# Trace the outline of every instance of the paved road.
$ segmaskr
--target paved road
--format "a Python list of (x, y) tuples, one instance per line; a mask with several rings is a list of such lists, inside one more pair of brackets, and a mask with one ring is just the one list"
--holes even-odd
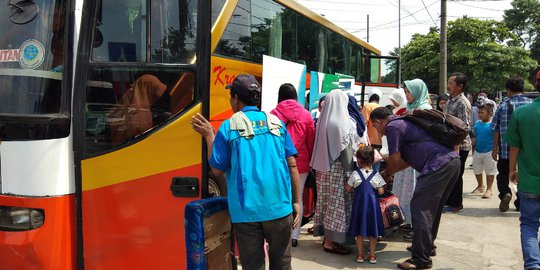
[[(443, 214), (438, 238), (436, 242), (438, 255), (433, 257), (434, 269), (457, 269), (461, 270), (472, 269), (478, 270), (483, 269), (495, 270), (518, 269), (523, 269), (523, 262), (521, 253), (519, 233), (519, 214), (512, 205), (507, 213), (499, 213), (496, 184), (494, 184), (494, 196), (490, 199), (482, 199), (480, 195), (473, 195), (469, 194), (476, 186), (476, 181), (472, 169), (466, 169), (464, 177), (464, 211), (454, 214)], [(293, 248), (293, 269), (315, 270), (324, 269), (354, 269), (358, 268), (379, 269), (397, 269), (395, 264), (410, 257), (410, 253), (404, 249), (411, 243), (402, 241), (403, 233), (398, 231), (393, 233), (377, 244), (377, 252), (378, 262), (375, 266), (368, 263), (358, 264), (355, 260), (355, 251), (349, 255), (337, 255), (324, 252), (322, 248), (320, 239), (307, 234), (306, 229), (312, 225), (308, 224), (303, 227), (298, 247)], [(469, 158), (468, 164), (473, 160)]]

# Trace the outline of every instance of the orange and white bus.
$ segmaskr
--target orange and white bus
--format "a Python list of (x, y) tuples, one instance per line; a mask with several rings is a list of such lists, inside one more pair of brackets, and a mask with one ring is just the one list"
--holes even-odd
[(363, 66), (367, 55), (380, 55), (379, 51), (292, 0), (92, 0), (10, 0), (0, 12), (0, 269), (181, 269), (190, 267), (187, 261), (201, 258), (186, 255), (194, 246), (187, 244), (185, 206), (190, 202), (225, 193), (224, 183), (209, 177), (202, 138), (190, 128), (190, 117), (199, 112), (210, 118), (216, 126), (231, 115), (228, 92), (222, 89), (239, 73), (250, 73), (262, 80), (262, 56), (267, 55), (305, 64), (309, 71), (352, 75), (359, 85), (367, 74), (372, 83), (381, 83), (380, 63), (371, 61), (368, 73)]

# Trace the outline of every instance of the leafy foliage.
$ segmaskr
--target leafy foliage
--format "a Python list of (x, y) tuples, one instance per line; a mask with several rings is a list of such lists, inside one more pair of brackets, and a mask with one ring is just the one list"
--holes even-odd
[[(455, 72), (463, 72), (469, 77), (468, 92), (476, 93), (483, 88), (487, 88), (490, 92), (504, 89), (504, 81), (511, 76), (519, 76), (526, 78), (530, 71), (536, 67), (536, 62), (530, 56), (529, 51), (521, 47), (518, 36), (511, 32), (504, 23), (491, 20), (480, 20), (472, 18), (464, 17), (449, 23), (447, 33), (447, 64), (448, 74)], [(438, 93), (439, 77), (440, 49), (440, 38), (439, 29), (433, 28), (425, 35), (416, 34), (407, 45), (402, 48), (402, 76), (403, 80), (419, 78), (424, 80), (431, 92)], [(528, 84), (527, 88), (532, 89), (532, 85)]]

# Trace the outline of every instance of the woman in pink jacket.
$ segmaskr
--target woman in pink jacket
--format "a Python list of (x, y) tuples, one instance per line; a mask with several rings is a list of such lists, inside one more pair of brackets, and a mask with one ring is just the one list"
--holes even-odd
[[(315, 137), (315, 131), (314, 122), (309, 112), (297, 101), (298, 97), (295, 87), (292, 84), (286, 83), (280, 86), (278, 97), (278, 106), (270, 112), (279, 118), (286, 124), (286, 128), (291, 137), (298, 154), (296, 161), (301, 180), (300, 187), (300, 209), (304, 209), (302, 199), (304, 187), (308, 174), (311, 169), (309, 165), (313, 148)], [(301, 226), (297, 226), (294, 230), (292, 236), (291, 245), (295, 248), (298, 244), (298, 237)]]

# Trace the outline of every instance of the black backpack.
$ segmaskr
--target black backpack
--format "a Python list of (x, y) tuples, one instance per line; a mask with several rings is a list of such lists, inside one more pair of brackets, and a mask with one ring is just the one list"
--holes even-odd
[(414, 109), (407, 112), (407, 114), (398, 118), (395, 118), (391, 120), (400, 119), (405, 119), (414, 123), (424, 130), (439, 143), (451, 147), (461, 145), (469, 133), (470, 130), (462, 120), (456, 117), (439, 111), (435, 109)]

